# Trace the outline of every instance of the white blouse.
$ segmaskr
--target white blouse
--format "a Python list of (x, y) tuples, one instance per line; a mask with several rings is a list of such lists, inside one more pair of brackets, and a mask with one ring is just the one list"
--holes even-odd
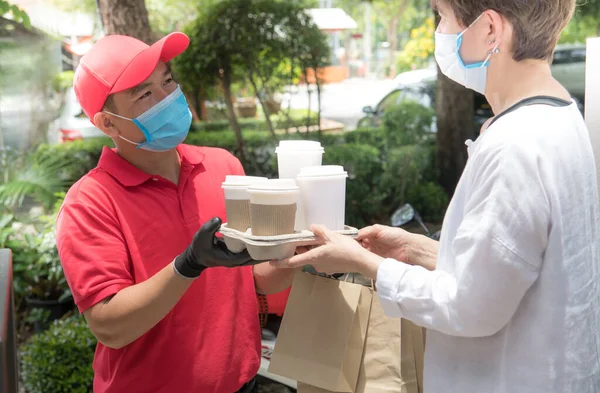
[(473, 143), (468, 144), (469, 159), (444, 220), (436, 271), (430, 271), (393, 260), (385, 260), (378, 271), (377, 287), (384, 309), (389, 316), (406, 318), (428, 329), (425, 360), (425, 393), (585, 393), (600, 392), (600, 215), (596, 168), (589, 135), (581, 114), (575, 104), (563, 107), (536, 105), (523, 107), (498, 119)]

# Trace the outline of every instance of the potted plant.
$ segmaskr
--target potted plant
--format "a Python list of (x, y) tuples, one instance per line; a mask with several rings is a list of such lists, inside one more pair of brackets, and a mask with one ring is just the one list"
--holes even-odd
[(273, 98), (269, 98), (266, 102), (266, 106), (269, 112), (269, 114), (274, 115), (279, 113), (281, 109), (281, 101), (277, 100)]
[[(64, 275), (56, 246), (54, 231), (55, 215), (42, 216), (37, 218), (34, 223), (26, 224), (15, 221), (14, 216), (7, 215), (0, 220), (0, 248), (11, 248), (13, 256), (13, 285), (17, 309), (26, 308), (28, 312), (27, 321), (33, 325), (35, 332), (44, 331), (50, 321), (58, 319), (73, 309), (73, 299)], [(57, 195), (58, 201), (55, 205), (59, 206), (63, 195)]]
[(47, 228), (36, 234), (26, 233), (9, 241), (8, 245), (13, 251), (14, 269), (14, 286), (16, 296), (22, 299), (29, 310), (28, 322), (33, 323), (35, 333), (45, 330), (50, 322), (60, 318), (68, 312), (73, 309), (73, 298), (66, 282), (57, 252), (53, 228)]
[(74, 305), (72, 295), (65, 278), (59, 258), (53, 229), (41, 234), (38, 238), (38, 246), (39, 256), (36, 263), (30, 265), (26, 272), (25, 277), (27, 281), (29, 291), (29, 295), (25, 299), (26, 303), (35, 313), (37, 311), (39, 317), (34, 321), (34, 326), (36, 331), (44, 330), (49, 322), (60, 318), (72, 309)]
[(257, 113), (257, 106), (256, 102), (254, 98), (239, 98), (235, 103), (235, 107), (238, 112), (239, 116), (243, 118), (252, 118), (256, 117)]

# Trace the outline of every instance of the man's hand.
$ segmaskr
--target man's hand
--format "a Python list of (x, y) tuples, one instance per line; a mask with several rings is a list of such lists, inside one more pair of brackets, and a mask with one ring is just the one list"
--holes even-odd
[(123, 289), (114, 295), (84, 311), (84, 315), (92, 331), (99, 341), (108, 347), (115, 349), (121, 348), (136, 340), (155, 326), (172, 310), (193, 282), (190, 278), (197, 278), (205, 268), (219, 266), (233, 267), (257, 262), (251, 260), (247, 252), (236, 254), (229, 251), (222, 240), (216, 238), (215, 234), (220, 229), (221, 219), (215, 218), (208, 222), (197, 232), (191, 244), (173, 263), (165, 263), (165, 267), (149, 279)]
[(418, 265), (430, 270), (435, 270), (439, 243), (424, 236), (410, 233), (402, 229), (378, 225), (374, 225), (360, 230), (357, 240), (368, 250), (384, 258), (389, 258), (412, 265)]
[(252, 260), (246, 249), (240, 253), (234, 253), (228, 250), (223, 240), (216, 237), (216, 233), (220, 228), (222, 222), (220, 218), (216, 217), (203, 225), (201, 229), (197, 232), (188, 248), (174, 260), (174, 266), (177, 273), (186, 278), (195, 278), (199, 276), (204, 269), (212, 267), (237, 267), (249, 264)]

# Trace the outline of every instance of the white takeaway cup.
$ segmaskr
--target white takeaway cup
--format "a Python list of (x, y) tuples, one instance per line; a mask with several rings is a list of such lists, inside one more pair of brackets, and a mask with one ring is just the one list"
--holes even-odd
[(342, 166), (335, 166), (322, 166), (306, 167), (302, 169), (296, 179), (300, 192), (300, 199), (303, 206), (304, 221), (305, 221), (307, 228), (314, 224), (318, 224), (323, 225), (331, 230), (337, 231), (345, 229), (346, 185), (347, 173)]
[(268, 181), (268, 178), (264, 177), (245, 176), (241, 176), (227, 175), (225, 182), (222, 183), (222, 188), (224, 191), (226, 201), (227, 200), (249, 200), (250, 196), (247, 190), (248, 187), (258, 183), (262, 183)]
[[(297, 140), (285, 140), (280, 142), (276, 150), (278, 165), (279, 179), (296, 179), (303, 167), (322, 166), (322, 158), (324, 153), (324, 149), (319, 141)], [(295, 225), (295, 230), (299, 231), (304, 229), (308, 229), (304, 221), (303, 204), (299, 199)]]
[(268, 179), (264, 177), (240, 176), (226, 176), (226, 181), (221, 185), (224, 192), (228, 223), (228, 227), (234, 229), (244, 232), (250, 227), (250, 195), (247, 188), (255, 184), (267, 181)]
[(296, 179), (303, 167), (316, 166), (322, 165), (322, 158), (324, 153), (324, 149), (319, 142), (315, 141), (297, 140), (291, 140), (287, 141), (280, 141), (279, 145), (276, 149), (278, 164), (279, 179)]

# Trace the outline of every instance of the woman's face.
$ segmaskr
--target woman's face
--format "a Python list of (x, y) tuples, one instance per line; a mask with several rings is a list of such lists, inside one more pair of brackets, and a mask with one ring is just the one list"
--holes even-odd
[(486, 11), (482, 17), (469, 27), (461, 24), (456, 17), (450, 6), (444, 0), (438, 0), (437, 5), (437, 9), (440, 16), (440, 22), (437, 28), (437, 33), (448, 34), (458, 34), (466, 30), (463, 36), (460, 51), (460, 55), (466, 64), (476, 63), (484, 60), (488, 54), (490, 37), (492, 30), (492, 20)]
[(437, 28), (437, 32), (445, 34), (457, 34), (463, 31), (466, 27), (462, 26), (458, 21), (451, 8), (446, 2), (442, 1), (437, 1), (437, 11), (440, 16), (440, 21)]

